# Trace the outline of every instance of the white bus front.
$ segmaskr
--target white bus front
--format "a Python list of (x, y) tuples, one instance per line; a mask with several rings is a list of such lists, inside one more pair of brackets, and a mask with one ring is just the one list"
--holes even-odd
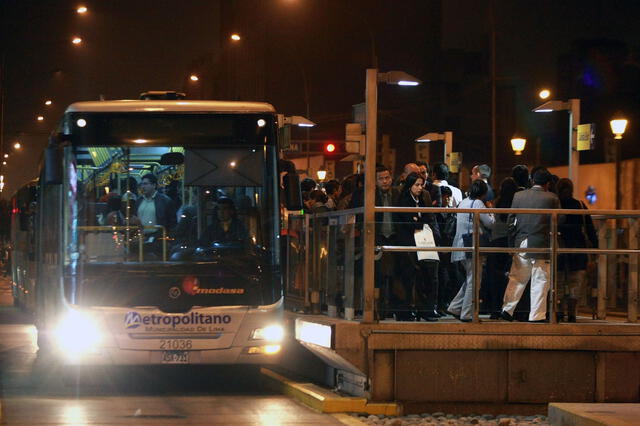
[(279, 267), (279, 212), (276, 131), (278, 125), (271, 105), (210, 102), (133, 101), (129, 103), (110, 102), (73, 104), (64, 116), (58, 140), (62, 155), (62, 240), (61, 278), (62, 303), (55, 307), (56, 291), (43, 292), (51, 302), (45, 319), (40, 321), (50, 344), (68, 364), (176, 364), (273, 363), (279, 355), (283, 338), (282, 315), (282, 282)]

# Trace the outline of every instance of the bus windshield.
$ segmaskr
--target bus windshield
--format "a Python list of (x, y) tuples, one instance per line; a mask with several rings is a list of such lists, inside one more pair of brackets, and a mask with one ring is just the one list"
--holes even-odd
[(273, 290), (274, 269), (278, 263), (277, 236), (278, 223), (277, 214), (276, 147), (269, 145), (224, 145), (217, 146), (71, 146), (66, 149), (68, 207), (65, 211), (67, 226), (65, 243), (68, 249), (66, 263), (73, 278), (65, 292), (74, 303), (109, 306), (162, 306), (167, 310), (181, 311), (196, 306), (244, 304), (257, 305), (271, 302), (277, 298)]

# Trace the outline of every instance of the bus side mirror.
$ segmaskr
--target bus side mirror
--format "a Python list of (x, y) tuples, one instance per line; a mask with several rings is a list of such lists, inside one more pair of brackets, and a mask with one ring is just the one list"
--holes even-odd
[(293, 211), (298, 210), (302, 210), (303, 206), (299, 178), (297, 174), (293, 173), (286, 173), (283, 178), (283, 182), (286, 208)]
[(45, 184), (62, 184), (63, 177), (62, 166), (62, 151), (60, 147), (54, 146), (50, 146), (46, 148), (45, 155)]

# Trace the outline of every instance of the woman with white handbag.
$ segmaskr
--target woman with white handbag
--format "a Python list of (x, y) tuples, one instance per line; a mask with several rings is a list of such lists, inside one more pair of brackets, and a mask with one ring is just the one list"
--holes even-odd
[[(405, 291), (405, 297), (408, 303), (408, 316), (405, 311), (400, 313), (399, 320), (414, 320), (437, 321), (440, 316), (437, 312), (438, 268), (438, 251), (418, 251), (403, 253), (400, 257), (401, 274)], [(416, 213), (394, 213), (394, 220), (396, 224), (398, 244), (405, 246), (436, 247), (436, 241), (439, 241), (439, 231), (434, 214), (418, 212)], [(431, 207), (430, 196), (423, 191), (424, 180), (418, 173), (412, 173), (407, 176), (397, 203), (398, 207)], [(420, 303), (412, 303), (414, 288)]]

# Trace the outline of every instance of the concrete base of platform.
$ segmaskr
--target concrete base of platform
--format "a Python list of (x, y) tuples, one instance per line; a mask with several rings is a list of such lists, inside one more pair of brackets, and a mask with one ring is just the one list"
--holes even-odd
[(548, 415), (549, 422), (557, 426), (627, 426), (638, 425), (640, 421), (640, 404), (614, 404), (600, 403), (590, 404), (568, 403), (554, 403), (549, 404)]
[(341, 377), (341, 368), (350, 374), (361, 374), (364, 395), (372, 401), (397, 401), (403, 404), (406, 413), (428, 412), (427, 407), (466, 407), (473, 412), (497, 414), (512, 412), (543, 414), (548, 402), (640, 402), (640, 328), (637, 324), (596, 322), (569, 324), (506, 323), (502, 322), (462, 323), (455, 321), (440, 321), (436, 323), (408, 323), (386, 322), (367, 324), (320, 316), (303, 315), (297, 318), (331, 327), (331, 345), (323, 347), (306, 342), (305, 347), (336, 369), (336, 377)]

